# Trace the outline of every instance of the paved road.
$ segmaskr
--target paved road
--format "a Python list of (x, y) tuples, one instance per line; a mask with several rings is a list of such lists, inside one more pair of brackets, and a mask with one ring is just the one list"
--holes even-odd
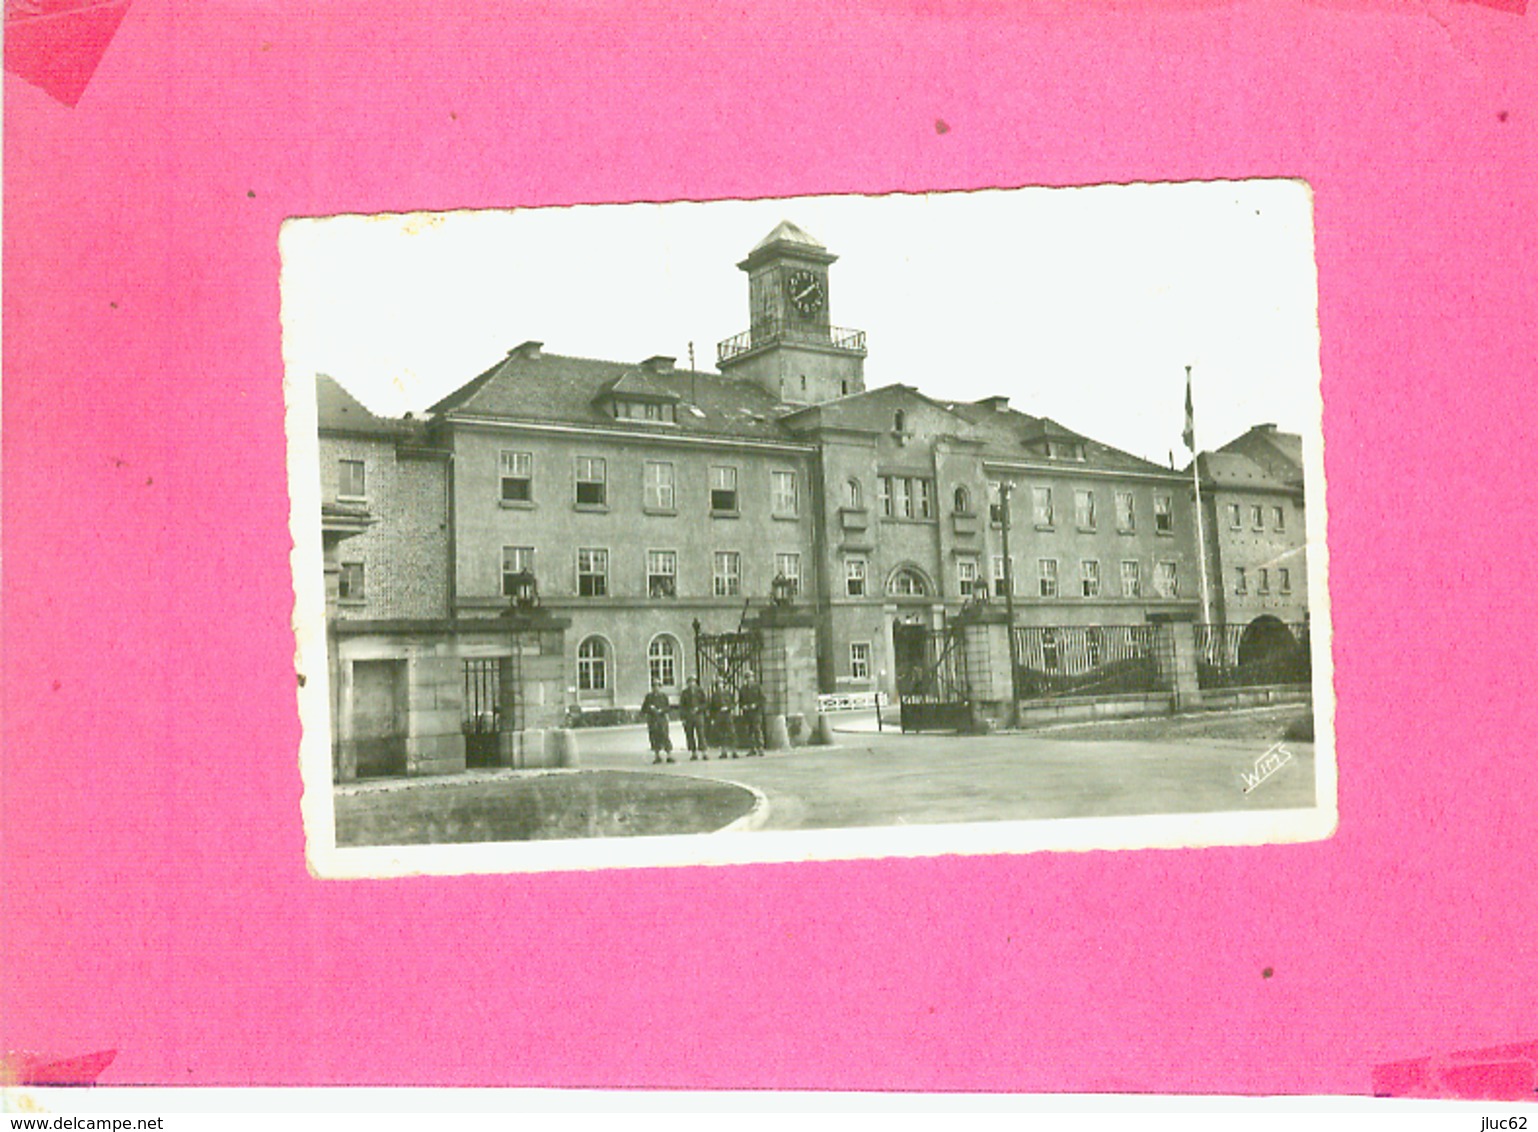
[[(1305, 807), (1313, 805), (1314, 752), (1312, 743), (1287, 743), (1294, 760), (1247, 795), (1240, 774), (1249, 770), (1270, 744), (1253, 740), (1078, 740), (1027, 733), (973, 737), (892, 733), (840, 732), (834, 748), (799, 748), (758, 758), (689, 763), (679, 726), (674, 728), (677, 763), (663, 768), (668, 773), (699, 775), (754, 785), (770, 798), (769, 829), (820, 828), (970, 821), (1113, 816)], [(590, 767), (649, 767), (644, 727), (579, 731), (581, 764)]]

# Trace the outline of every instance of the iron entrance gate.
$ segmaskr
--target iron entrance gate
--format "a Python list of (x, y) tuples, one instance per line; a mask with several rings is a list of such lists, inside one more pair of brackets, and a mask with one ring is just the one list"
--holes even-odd
[(696, 654), (696, 672), (706, 693), (719, 689), (727, 692), (734, 707), (738, 701), (738, 692), (750, 672), (760, 681), (763, 676), (761, 661), (761, 635), (756, 629), (740, 629), (736, 632), (714, 633), (703, 632), (697, 619), (693, 624)]
[(502, 729), (501, 668), (503, 661), (499, 658), (466, 659), (463, 663), (464, 690), (462, 718), (462, 727), (465, 737), (466, 767), (486, 767), (498, 765), (498, 733)]
[(962, 730), (972, 725), (971, 696), (966, 674), (965, 654), (961, 629), (955, 626), (934, 630), (918, 625), (895, 624), (893, 634), (901, 728), (904, 732), (928, 730)]

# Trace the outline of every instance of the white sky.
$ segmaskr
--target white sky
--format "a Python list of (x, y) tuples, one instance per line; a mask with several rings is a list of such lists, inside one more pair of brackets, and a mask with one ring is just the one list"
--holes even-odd
[(1014, 405), (1163, 464), (1172, 448), (1181, 465), (1185, 365), (1192, 365), (1198, 445), (1214, 448), (1261, 421), (1317, 436), (1320, 410), (1316, 284), (1310, 192), (1298, 181), (1248, 181), (861, 197), (857, 196), (309, 219), (290, 222), (282, 231), (285, 362), (295, 377), (327, 372), (379, 414), (419, 411), (484, 370), (523, 340), (540, 340), (551, 353), (630, 361), (668, 353), (685, 366), (691, 339), (699, 369), (714, 369), (715, 343), (748, 327), (747, 277), (734, 266), (781, 218), (793, 220), (840, 257), (830, 270), (829, 301), (834, 324), (868, 332), (867, 388), (899, 382), (946, 400), (1006, 394)]

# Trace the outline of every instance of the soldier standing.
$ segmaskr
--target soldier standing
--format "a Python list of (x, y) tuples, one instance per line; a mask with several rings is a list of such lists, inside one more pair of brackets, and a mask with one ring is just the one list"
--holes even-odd
[(708, 701), (697, 677), (690, 677), (681, 695), (679, 707), (691, 760), (709, 759), (705, 735), (705, 727)]
[(752, 671), (748, 670), (745, 674), (738, 695), (739, 729), (740, 740), (747, 749), (749, 757), (764, 755), (763, 715), (764, 703), (763, 694)]
[(721, 759), (736, 758), (736, 744), (733, 733), (734, 727), (734, 705), (729, 689), (719, 682), (714, 682), (709, 697), (709, 721), (717, 742), (722, 748)]
[(654, 757), (653, 764), (665, 761), (671, 763), (675, 761), (672, 755), (672, 746), (669, 734), (669, 716), (670, 704), (658, 681), (653, 679), (650, 692), (642, 702), (641, 711), (647, 723), (650, 744)]

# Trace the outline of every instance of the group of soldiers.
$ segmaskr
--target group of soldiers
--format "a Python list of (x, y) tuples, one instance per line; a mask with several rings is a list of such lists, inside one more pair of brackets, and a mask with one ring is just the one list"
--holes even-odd
[[(697, 677), (690, 677), (680, 695), (678, 712), (683, 724), (691, 761), (708, 760), (710, 747), (720, 748), (720, 758), (738, 758), (741, 751), (747, 757), (764, 755), (764, 697), (751, 669), (744, 674), (735, 692), (725, 683), (713, 682), (707, 694)], [(640, 708), (647, 724), (653, 763), (674, 762), (669, 726), (672, 706), (660, 683), (654, 680)]]

